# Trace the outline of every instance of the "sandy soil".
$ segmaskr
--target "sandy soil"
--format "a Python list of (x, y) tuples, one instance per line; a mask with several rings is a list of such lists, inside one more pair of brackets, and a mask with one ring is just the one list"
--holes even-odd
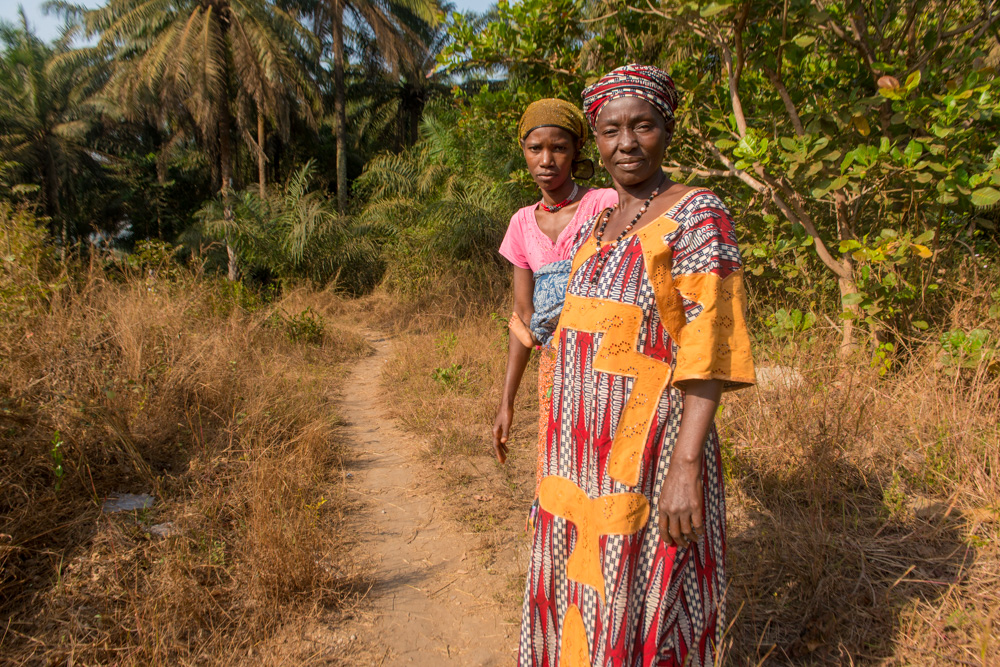
[(376, 333), (365, 332), (377, 353), (357, 363), (344, 386), (340, 412), (347, 423), (343, 433), (355, 453), (348, 467), (348, 492), (365, 500), (354, 521), (361, 550), (376, 563), (375, 583), (368, 596), (376, 613), (376, 623), (359, 631), (360, 638), (367, 644), (384, 647), (379, 665), (451, 665), (484, 666), (513, 664), (516, 653), (518, 627), (505, 618), (497, 600), (503, 577), (486, 576), (474, 555), (476, 540), (442, 510), (445, 492), (425, 452), (428, 445), (397, 427), (380, 404), (386, 399), (379, 386), (382, 367), (390, 357), (393, 344)]

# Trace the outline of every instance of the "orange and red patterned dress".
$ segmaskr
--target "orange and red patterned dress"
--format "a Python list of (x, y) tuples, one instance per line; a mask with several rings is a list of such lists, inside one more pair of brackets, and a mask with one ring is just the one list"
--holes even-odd
[(719, 378), (730, 389), (753, 384), (754, 374), (746, 322), (741, 262), (731, 217), (721, 200), (708, 190), (694, 190), (681, 199), (672, 209), (625, 238), (617, 247), (603, 246), (601, 254), (610, 253), (595, 285), (591, 283), (597, 259), (590, 221), (577, 239), (565, 305), (554, 338), (556, 349), (554, 388), (550, 399), (538, 516), (533, 534), (520, 637), (519, 664), (524, 667), (654, 667), (713, 664), (724, 627), (725, 554), (724, 491), (718, 439), (713, 427), (705, 446), (703, 478), (706, 534), (686, 550), (668, 546), (660, 539), (655, 507), (677, 435), (684, 403), (683, 381)]

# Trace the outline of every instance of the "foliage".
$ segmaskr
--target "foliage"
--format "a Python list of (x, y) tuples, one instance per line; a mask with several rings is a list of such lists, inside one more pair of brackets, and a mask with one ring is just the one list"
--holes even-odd
[(668, 65), (683, 95), (677, 131), (665, 168), (691, 184), (710, 183), (733, 205), (743, 229), (743, 245), (753, 289), (779, 299), (782, 292), (830, 311), (843, 311), (845, 343), (852, 342), (853, 321), (861, 320), (875, 334), (911, 332), (926, 322), (928, 273), (956, 265), (956, 242), (987, 248), (979, 210), (997, 202), (997, 138), (1000, 134), (1000, 80), (985, 62), (997, 18), (991, 4), (964, 1), (929, 12), (919, 2), (860, 4), (852, 0), (811, 3), (690, 2), (678, 0), (644, 3), (534, 2), (499, 4), (497, 21), (479, 32), (458, 21), (451, 30), (456, 42), (441, 58), (446, 65), (471, 62), (503, 67), (510, 73), (510, 89), (489, 94), (504, 113), (539, 95), (575, 96), (583, 84), (614, 66), (636, 59)]
[(100, 36), (95, 51), (109, 54), (116, 66), (104, 94), (117, 103), (126, 117), (150, 117), (161, 124), (178, 117), (190, 120), (198, 130), (203, 150), (218, 157), (223, 188), (230, 185), (225, 181), (232, 176), (230, 134), (235, 128), (249, 137), (259, 114), (265, 114), (284, 129), (290, 110), (313, 122), (319, 107), (318, 91), (307, 65), (314, 57), (318, 40), (293, 15), (267, 0), (225, 0), (210, 5), (194, 0), (171, 3), (152, 13), (142, 0), (111, 0), (104, 6), (84, 13), (83, 20), (87, 34)]
[(790, 338), (810, 330), (816, 322), (816, 315), (811, 312), (803, 312), (798, 309), (787, 310), (783, 308), (778, 310), (766, 320), (770, 331), (775, 338)]
[[(894, 229), (881, 229), (874, 238), (864, 237), (859, 240), (852, 239), (841, 242), (839, 249), (841, 253), (848, 254), (858, 265), (856, 280), (859, 292), (843, 294), (842, 302), (846, 307), (858, 306), (870, 327), (878, 327), (881, 322), (898, 321), (913, 313), (913, 305), (918, 302), (926, 291), (935, 292), (939, 285), (932, 283), (925, 286), (921, 283), (927, 271), (921, 260), (932, 258), (933, 253), (926, 244), (934, 238), (934, 231), (928, 231), (914, 238), (908, 230), (899, 235)], [(915, 329), (922, 330), (929, 328), (925, 320), (912, 320), (908, 323)]]
[(290, 341), (295, 342), (302, 342), (315, 345), (322, 343), (326, 327), (324, 318), (310, 307), (300, 312), (290, 315), (277, 309), (268, 320), (272, 326), (283, 330)]
[(454, 363), (445, 367), (437, 367), (432, 371), (431, 376), (434, 381), (446, 387), (453, 387), (466, 384), (468, 381), (468, 372), (464, 370), (461, 364)]
[(193, 235), (187, 242), (192, 249), (201, 238), (228, 240), (236, 249), (249, 270), (262, 269), (272, 277), (284, 280), (307, 279), (320, 284), (331, 282), (355, 294), (368, 289), (378, 282), (382, 268), (379, 252), (392, 231), (378, 221), (366, 225), (338, 215), (331, 203), (321, 192), (309, 190), (313, 170), (312, 163), (308, 163), (290, 177), (281, 188), (271, 187), (263, 199), (255, 188), (226, 194), (205, 204), (198, 213), (203, 237)]
[[(808, 246), (838, 281), (847, 319), (863, 317), (874, 331), (915, 318), (914, 285), (900, 278), (899, 264), (939, 260), (934, 252), (955, 234), (965, 234), (974, 207), (973, 190), (988, 170), (1000, 124), (1000, 82), (990, 69), (962, 67), (985, 54), (984, 30), (995, 20), (979, 2), (950, 4), (943, 18), (950, 30), (947, 40), (939, 16), (915, 3), (879, 3), (865, 8), (855, 3), (790, 4), (785, 12), (780, 4), (715, 3), (697, 8), (666, 2), (653, 13), (719, 56), (714, 73), (693, 63), (677, 68), (679, 83), (687, 89), (681, 136), (684, 145), (675, 168), (693, 177), (733, 178), (750, 187), (757, 201), (804, 230), (814, 241)], [(861, 248), (876, 236), (896, 245), (889, 254), (879, 240), (867, 252)], [(934, 238), (934, 249), (921, 245)], [(758, 48), (769, 41), (778, 48)], [(839, 256), (827, 246), (839, 245)]]
[(0, 201), (0, 320), (9, 319), (14, 321), (32, 313), (47, 303), (49, 299), (65, 285), (64, 277), (59, 275), (50, 237), (38, 219), (27, 210), (15, 208), (6, 202)]
[(52, 45), (46, 45), (32, 32), (22, 12), (20, 27), (0, 23), (0, 160), (4, 161), (9, 177), (26, 192), (24, 186), (38, 186), (37, 194), (50, 221), (52, 231), (65, 246), (87, 231), (87, 221), (81, 219), (87, 200), (99, 193), (102, 176), (99, 160), (103, 157), (91, 144), (91, 135), (97, 118), (92, 97), (105, 82), (106, 64), (92, 54), (70, 48), (68, 38), (59, 39)]
[(947, 331), (941, 335), (940, 341), (942, 350), (939, 360), (942, 366), (953, 370), (966, 369), (975, 369), (983, 365), (994, 370), (1000, 363), (1000, 346), (995, 336), (991, 335), (991, 331), (984, 329), (975, 329), (970, 331), (956, 330)]
[(133, 251), (124, 258), (127, 265), (149, 276), (157, 276), (171, 280), (175, 280), (180, 277), (181, 268), (175, 261), (176, 248), (170, 244), (160, 240), (148, 240), (137, 243)]
[(421, 293), (438, 274), (452, 272), (482, 281), (500, 266), (495, 250), (498, 246), (511, 214), (529, 201), (530, 193), (511, 178), (511, 172), (520, 165), (516, 142), (496, 142), (476, 119), (438, 108), (426, 116), (422, 126), (423, 138), (414, 147), (398, 155), (384, 154), (373, 159), (356, 183), (367, 202), (357, 219), (364, 225), (386, 220), (398, 232), (388, 249), (389, 283), (410, 293)]
[(436, 22), (438, 10), (435, 0), (318, 0), (306, 4), (312, 8), (316, 27), (320, 37), (330, 37), (326, 43), (331, 57), (331, 82), (333, 90), (333, 124), (336, 141), (336, 181), (338, 209), (342, 214), (347, 212), (348, 192), (347, 163), (347, 102), (346, 95), (347, 47), (352, 41), (369, 47), (369, 52), (378, 54), (389, 70), (393, 70), (401, 63), (422, 60), (415, 53), (415, 48), (421, 43), (417, 33)]
[(346, 72), (346, 110), (349, 127), (360, 148), (370, 155), (376, 152), (376, 147), (397, 152), (419, 141), (419, 126), (426, 104), (448, 96), (453, 82), (448, 73), (436, 67), (436, 58), (449, 41), (449, 36), (443, 24), (422, 21), (414, 19), (407, 21), (407, 28), (401, 36), (406, 45), (407, 57), (398, 59), (392, 68), (386, 68), (384, 58), (385, 48), (374, 35), (356, 34), (354, 49), (358, 62), (349, 66)]
[(64, 458), (63, 447), (64, 443), (57, 429), (52, 437), (50, 455), (52, 463), (52, 473), (55, 478), (54, 489), (58, 493), (61, 487), (65, 474), (65, 470), (63, 466)]
[(449, 30), (452, 40), (442, 53), (440, 60), (445, 66), (460, 68), (470, 62), (486, 68), (502, 68), (515, 83), (499, 94), (512, 97), (512, 103), (502, 104), (504, 110), (522, 108), (539, 97), (554, 96), (570, 99), (577, 98), (591, 72), (583, 66), (578, 57), (581, 43), (594, 34), (580, 19), (580, 2), (573, 0), (528, 0), (513, 3), (502, 0), (497, 4), (496, 13), (484, 27), (472, 16), (452, 14)]

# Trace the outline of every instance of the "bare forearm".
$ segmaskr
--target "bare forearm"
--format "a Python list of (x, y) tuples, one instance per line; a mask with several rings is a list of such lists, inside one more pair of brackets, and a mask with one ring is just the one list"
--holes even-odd
[(707, 439), (721, 395), (723, 383), (712, 379), (686, 382), (684, 404), (680, 427), (667, 472), (660, 493), (658, 504), (658, 520), (661, 538), (679, 547), (685, 547), (704, 533), (704, 517), (702, 471), (704, 463), (704, 445)]
[(529, 359), (531, 350), (523, 345), (516, 337), (511, 336), (509, 340), (509, 352), (501, 401), (501, 405), (512, 407), (526, 367)]
[[(520, 342), (518, 338), (512, 335), (509, 340), (509, 351), (501, 403), (501, 407), (513, 407), (514, 401), (530, 356), (531, 348)], [(528, 325), (534, 312), (533, 296), (534, 288), (534, 280), (532, 272), (528, 269), (515, 267), (513, 285), (514, 299), (513, 310), (524, 325)]]
[(704, 446), (713, 422), (721, 397), (723, 382), (718, 380), (694, 380), (686, 382), (683, 413), (671, 461), (677, 461), (683, 464), (701, 464), (704, 452)]
[[(533, 312), (533, 300), (534, 281), (532, 272), (527, 268), (515, 266), (513, 284), (514, 312), (521, 321), (517, 323), (524, 331), (514, 330), (515, 318), (511, 320), (511, 334), (509, 338), (509, 350), (501, 401), (498, 407), (497, 414), (492, 431), (494, 450), (500, 463), (504, 463), (507, 456), (509, 435), (513, 417), (513, 405), (530, 355), (532, 338), (526, 331), (525, 323), (529, 323)], [(519, 334), (526, 334), (524, 344), (519, 338)]]

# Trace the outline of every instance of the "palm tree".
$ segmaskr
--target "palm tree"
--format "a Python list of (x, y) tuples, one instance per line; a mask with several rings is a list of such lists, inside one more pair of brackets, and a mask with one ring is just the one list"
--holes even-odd
[(368, 34), (376, 45), (386, 64), (391, 68), (410, 57), (412, 44), (420, 41), (411, 26), (415, 19), (434, 25), (438, 19), (439, 8), (437, 0), (316, 0), (314, 7), (314, 22), (319, 38), (329, 37), (329, 48), (332, 53), (336, 147), (337, 194), (339, 210), (344, 213), (347, 203), (347, 132), (345, 66), (346, 58), (346, 43), (353, 35)]
[(448, 95), (456, 81), (448, 69), (438, 67), (436, 59), (451, 39), (444, 24), (433, 25), (418, 20), (411, 28), (416, 40), (406, 36), (409, 45), (407, 57), (396, 64), (394, 73), (385, 69), (378, 43), (360, 34), (355, 50), (358, 63), (348, 69), (347, 76), (347, 114), (359, 143), (371, 149), (389, 149), (396, 152), (414, 145), (419, 137), (419, 126), (425, 107), (431, 100)]
[(417, 238), (417, 245), (406, 252), (427, 260), (419, 271), (431, 271), (446, 256), (449, 266), (466, 267), (474, 274), (497, 260), (495, 249), (500, 243), (510, 212), (528, 203), (533, 193), (509, 177), (521, 159), (515, 142), (497, 142), (488, 137), (470, 137), (454, 131), (455, 112), (451, 109), (439, 110), (434, 104), (422, 121), (421, 139), (416, 145), (399, 154), (385, 153), (371, 160), (358, 180), (358, 186), (366, 194), (366, 204), (357, 217), (361, 224), (381, 221), (395, 227), (403, 243)]
[[(109, 0), (105, 6), (85, 13), (85, 24), (88, 34), (101, 36), (96, 48), (113, 55), (116, 67), (106, 92), (134, 116), (149, 115), (152, 101), (155, 109), (187, 115), (197, 129), (199, 144), (216, 159), (220, 195), (225, 198), (233, 185), (233, 132), (238, 129), (262, 162), (265, 116), (270, 116), (280, 128), (290, 109), (314, 125), (320, 101), (313, 77), (305, 67), (317, 45), (316, 37), (289, 13), (266, 0)], [(229, 278), (236, 279), (236, 256), (230, 247)]]
[(4, 51), (0, 57), (0, 159), (15, 164), (11, 171), (15, 180), (38, 183), (44, 211), (51, 219), (61, 243), (64, 257), (72, 232), (70, 218), (74, 204), (74, 177), (86, 172), (100, 172), (99, 154), (88, 145), (87, 137), (97, 113), (87, 100), (104, 81), (103, 63), (84, 52), (69, 49), (70, 38), (65, 34), (50, 47), (33, 34), (22, 9), (20, 27), (5, 23), (0, 24), (0, 42)]

